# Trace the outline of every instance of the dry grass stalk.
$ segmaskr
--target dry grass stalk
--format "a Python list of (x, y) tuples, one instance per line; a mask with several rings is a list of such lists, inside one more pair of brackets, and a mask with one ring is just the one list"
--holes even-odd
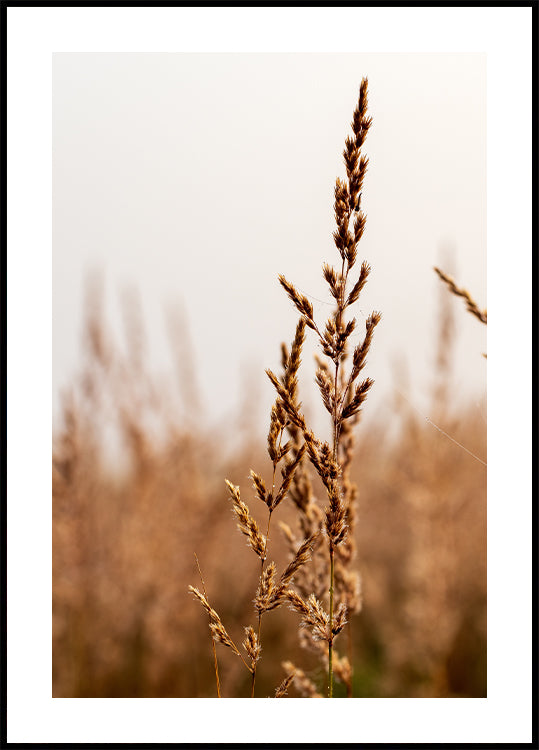
[[(72, 382), (55, 423), (53, 447), (53, 661), (52, 688), (54, 697), (190, 698), (215, 695), (215, 674), (205, 638), (192, 639), (208, 615), (184, 604), (193, 573), (193, 548), (201, 558), (210, 602), (246, 660), (243, 628), (237, 628), (237, 613), (250, 610), (254, 586), (242, 574), (223, 581), (223, 563), (230, 551), (230, 512), (223, 500), (222, 477), (248, 476), (250, 467), (263, 464), (252, 432), (230, 458), (217, 425), (206, 431), (200, 423), (187, 423), (177, 382), (164, 389), (162, 375), (146, 370), (143, 380), (131, 363), (130, 349), (117, 340), (106, 316), (95, 311), (93, 339), (88, 334), (80, 376)], [(388, 422), (379, 414), (367, 433), (361, 432), (350, 475), (360, 482), (362, 497), (376, 497), (375, 503), (365, 501), (356, 533), (361, 552), (362, 575), (369, 590), (368, 614), (354, 632), (354, 646), (362, 652), (362, 679), (357, 685), (365, 697), (485, 697), (486, 687), (486, 471), (451, 441), (433, 439), (432, 427), (403, 400)], [(305, 452), (276, 520), (287, 520), (291, 560), (309, 531), (324, 525), (322, 494), (309, 479), (310, 462)], [(266, 678), (288, 656), (308, 673), (318, 692), (324, 689), (293, 649), (295, 635), (289, 621), (297, 615), (280, 610), (283, 615), (268, 619), (267, 639), (258, 669), (257, 690), (270, 696), (283, 676)], [(451, 386), (446, 388), (445, 425), (452, 435), (479, 455), (486, 455), (485, 404), (455, 405)], [(314, 541), (312, 560), (295, 573), (293, 587), (306, 601), (312, 592), (325, 605), (329, 560), (324, 536)], [(217, 646), (222, 695), (241, 695), (251, 672), (230, 648)], [(121, 438), (121, 473), (111, 473), (106, 454), (105, 424)], [(312, 641), (308, 629), (300, 630), (300, 644), (327, 666), (327, 643)], [(350, 621), (334, 643), (333, 668), (336, 681), (343, 678), (335, 649), (348, 639)], [(338, 556), (351, 538), (350, 532), (337, 549), (335, 569), (336, 607), (339, 602)], [(96, 340), (106, 342), (108, 365), (106, 369)], [(290, 424), (282, 441), (291, 440), (290, 430), (297, 430), (299, 446), (304, 443), (300, 430)], [(393, 441), (386, 438), (395, 420), (402, 426)], [(290, 695), (298, 694), (298, 679), (287, 688)], [(276, 567), (274, 584), (282, 571)]]
[(210, 628), (214, 640), (221, 643), (231, 649), (234, 653), (242, 658), (240, 652), (228, 634), (222, 623), (220, 618), (216, 611), (211, 607), (206, 597), (196, 588), (190, 585), (188, 586), (189, 590), (200, 602), (208, 614), (210, 622)]
[(455, 295), (465, 299), (467, 310), (483, 323), (487, 324), (487, 310), (481, 310), (473, 299), (468, 291), (457, 286), (453, 278), (442, 271), (438, 267), (434, 267), (434, 270), (442, 281), (445, 282), (451, 292)]
[[(256, 673), (261, 651), (261, 627), (263, 614), (278, 607), (285, 602), (288, 588), (300, 568), (308, 562), (317, 532), (307, 536), (294, 553), (292, 559), (279, 578), (274, 561), (268, 562), (268, 544), (272, 515), (287, 495), (305, 451), (305, 446), (294, 444), (291, 440), (283, 444), (283, 437), (289, 423), (284, 401), (295, 403), (297, 391), (297, 373), (301, 359), (301, 349), (304, 341), (305, 323), (301, 319), (297, 325), (295, 335), (278, 389), (278, 396), (271, 410), (267, 446), (268, 454), (272, 463), (272, 481), (269, 490), (260, 475), (251, 469), (251, 477), (256, 497), (266, 506), (268, 513), (266, 535), (260, 532), (258, 525), (240, 495), (240, 488), (225, 479), (238, 521), (238, 528), (247, 538), (250, 547), (260, 559), (259, 581), (254, 601), (257, 618), (256, 630), (251, 626), (245, 629), (246, 635), (243, 645), (251, 661), (249, 668), (251, 675), (251, 697), (255, 696)], [(222, 635), (214, 620), (210, 626), (213, 632)], [(277, 483), (277, 470), (281, 466), (281, 479)], [(231, 646), (226, 640), (217, 638), (225, 645)], [(204, 607), (204, 602), (198, 597)]]
[[(215, 646), (215, 640), (212, 636), (212, 648), (213, 652), (216, 682), (217, 694), (219, 698), (221, 697), (218, 664), (216, 651)], [(204, 581), (198, 558), (195, 552), (195, 558), (201, 581), (203, 589), (203, 594), (205, 599), (207, 600), (207, 595)], [(211, 631), (212, 619), (211, 613), (209, 614), (209, 621), (210, 629)]]
[(284, 679), (278, 687), (275, 692), (275, 697), (280, 698), (284, 697), (287, 693), (288, 688), (294, 678), (294, 674), (290, 674)]
[[(291, 599), (292, 606), (303, 615), (302, 625), (311, 627), (315, 640), (325, 640), (328, 645), (328, 696), (333, 696), (333, 641), (344, 625), (348, 605), (358, 608), (357, 581), (343, 572), (353, 553), (353, 542), (339, 555), (338, 551), (349, 535), (354, 518), (354, 504), (356, 493), (346, 473), (351, 458), (353, 442), (350, 438), (349, 421), (356, 421), (373, 382), (370, 378), (360, 379), (380, 314), (375, 312), (367, 318), (364, 339), (353, 351), (351, 371), (345, 376), (344, 366), (349, 339), (356, 326), (355, 317), (346, 321), (345, 313), (358, 299), (370, 272), (368, 264), (363, 262), (355, 282), (349, 278), (357, 260), (357, 247), (365, 229), (366, 217), (361, 208), (362, 187), (369, 160), (360, 153), (372, 121), (367, 115), (367, 79), (362, 79), (359, 100), (351, 123), (353, 135), (346, 138), (344, 153), (347, 181), (336, 180), (334, 208), (337, 228), (333, 236), (340, 258), (340, 268), (324, 264), (323, 273), (336, 306), (322, 329), (316, 323), (310, 301), (283, 276), (279, 276), (281, 284), (298, 311), (305, 325), (316, 333), (325, 361), (319, 361), (316, 378), (323, 403), (332, 420), (332, 445), (318, 440), (307, 426), (296, 402), (288, 397), (277, 377), (269, 370), (268, 375), (279, 393), (290, 422), (302, 432), (309, 458), (326, 488), (328, 503), (325, 512), (324, 526), (329, 550), (329, 613), (325, 612), (313, 593), (308, 600)], [(341, 589), (342, 599), (336, 610), (336, 579)]]
[(281, 664), (283, 668), (288, 674), (287, 680), (293, 681), (302, 696), (312, 698), (322, 698), (323, 696), (318, 692), (314, 683), (310, 679), (302, 670), (298, 668), (290, 661), (286, 661)]

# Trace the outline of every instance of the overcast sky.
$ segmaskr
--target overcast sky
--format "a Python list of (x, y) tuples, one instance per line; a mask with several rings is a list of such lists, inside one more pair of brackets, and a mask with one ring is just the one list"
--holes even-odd
[[(188, 318), (206, 413), (221, 418), (235, 407), (249, 377), (259, 391), (259, 410), (265, 424), (273, 393), (263, 369), (278, 367), (280, 341), (292, 339), (297, 316), (276, 278), (282, 272), (311, 298), (318, 320), (325, 320), (330, 309), (328, 291), (320, 273), (323, 262), (338, 263), (332, 238), (334, 178), (345, 176), (342, 152), (363, 75), (369, 78), (369, 111), (374, 120), (362, 151), (370, 158), (361, 201), (368, 220), (358, 257), (368, 261), (373, 270), (354, 312), (360, 325), (374, 308), (382, 312), (365, 372), (376, 382), (365, 408), (374, 412), (386, 402), (395, 378), (395, 362), (405, 363), (412, 383), (406, 395), (423, 411), (432, 380), (439, 285), (431, 266), (442, 265), (486, 308), (486, 56), (477, 54), (268, 54), (58, 53), (53, 56), (53, 405), (57, 409), (60, 389), (69, 384), (80, 364), (84, 281), (90, 271), (100, 269), (105, 280), (107, 315), (121, 338), (121, 292), (129, 287), (138, 289), (149, 342), (149, 364), (160, 372), (173, 371), (164, 313), (166, 306), (177, 304)], [(468, 314), (460, 300), (454, 299), (458, 339), (454, 365), (456, 399), (481, 394), (486, 387), (486, 328)], [(306, 401), (317, 402), (310, 354), (305, 354)]]

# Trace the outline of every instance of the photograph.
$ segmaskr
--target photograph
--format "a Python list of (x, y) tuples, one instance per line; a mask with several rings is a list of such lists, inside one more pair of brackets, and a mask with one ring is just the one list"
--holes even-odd
[(6, 352), (5, 674), (1, 686), (0, 745), (219, 746), (478, 746), (537, 742), (537, 660), (533, 650), (534, 617), (533, 390), (534, 179), (537, 175), (535, 50), (536, 0), (521, 5), (334, 7), (35, 6), (6, 2), (0, 9), (4, 56), (6, 200), (5, 332)]
[(486, 57), (479, 54), (171, 54), (60, 53), (53, 55), (53, 696), (60, 697), (486, 697), (486, 431)]

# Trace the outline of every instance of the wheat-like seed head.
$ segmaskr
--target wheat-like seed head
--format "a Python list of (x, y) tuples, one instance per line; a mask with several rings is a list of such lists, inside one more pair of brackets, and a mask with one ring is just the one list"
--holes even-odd
[(275, 498), (271, 506), (273, 511), (285, 497), (291, 484), (295, 472), (302, 458), (305, 451), (305, 445), (302, 445), (298, 451), (294, 459), (285, 465), (282, 471), (282, 482)]
[[(356, 382), (365, 365), (374, 330), (380, 319), (380, 313), (372, 313), (367, 320), (364, 340), (354, 349), (350, 375), (346, 378), (344, 371), (348, 342), (356, 327), (356, 319), (352, 316), (345, 320), (345, 310), (358, 301), (371, 269), (364, 261), (354, 283), (348, 276), (356, 264), (358, 243), (364, 233), (366, 218), (361, 209), (362, 188), (369, 160), (360, 152), (372, 120), (367, 115), (367, 80), (363, 78), (352, 122), (353, 135), (346, 139), (343, 155), (346, 169), (346, 180), (336, 179), (334, 209), (337, 226), (333, 236), (341, 261), (339, 269), (325, 263), (322, 272), (336, 307), (322, 327), (317, 326), (311, 301), (281, 274), (278, 280), (300, 315), (291, 347), (281, 346), (282, 377), (278, 377), (270, 370), (265, 370), (277, 393), (271, 412), (267, 443), (273, 471), (270, 489), (260, 474), (251, 469), (251, 478), (256, 495), (268, 508), (268, 531), (263, 536), (236, 486), (226, 480), (239, 528), (261, 561), (259, 581), (254, 603), (258, 618), (258, 633), (249, 625), (243, 645), (251, 661), (253, 697), (260, 646), (261, 619), (263, 613), (276, 608), (285, 601), (301, 616), (300, 628), (308, 629), (312, 641), (324, 644), (321, 653), (328, 657), (331, 697), (333, 641), (346, 625), (348, 613), (357, 611), (357, 579), (347, 568), (353, 556), (354, 544), (348, 537), (354, 522), (353, 505), (357, 495), (347, 473), (353, 447), (350, 425), (355, 423), (372, 384), (370, 377)], [(306, 327), (314, 331), (327, 362), (319, 360), (316, 379), (323, 403), (333, 422), (333, 445), (318, 439), (308, 427), (298, 399), (298, 374)], [(301, 545), (297, 545), (295, 535), (286, 524), (282, 524), (293, 557), (278, 579), (275, 562), (266, 565), (269, 532), (272, 514), (288, 495), (300, 513)], [(316, 504), (304, 459), (307, 455), (327, 491), (328, 504), (323, 513)], [(209, 618), (215, 639), (228, 640), (216, 613)], [(304, 674), (296, 672), (296, 682), (303, 683), (303, 691), (315, 695)], [(276, 691), (276, 696), (282, 697), (294, 676), (290, 673)], [(329, 578), (329, 614), (321, 601), (328, 593)], [(280, 463), (281, 481), (276, 483), (276, 473)], [(299, 591), (290, 589), (293, 581)], [(328, 544), (324, 554), (324, 537)]]
[(298, 668), (291, 661), (286, 661), (281, 664), (288, 674), (288, 678), (292, 679), (296, 687), (304, 697), (315, 698), (322, 698), (322, 696), (317, 690), (315, 685), (305, 672)]
[(275, 692), (275, 698), (282, 698), (287, 694), (287, 690), (291, 683), (294, 678), (294, 673), (292, 673), (286, 677), (277, 688)]
[(189, 590), (200, 602), (210, 617), (210, 629), (215, 640), (230, 648), (235, 653), (239, 656), (240, 653), (224, 627), (218, 614), (210, 605), (205, 596), (196, 588), (190, 585), (188, 586)]
[(273, 596), (275, 592), (275, 586), (276, 566), (274, 562), (271, 562), (263, 571), (260, 578), (256, 596), (254, 601), (256, 610), (261, 613), (273, 608), (272, 603)]
[(254, 671), (256, 663), (260, 657), (261, 649), (258, 637), (251, 625), (245, 628), (246, 637), (242, 644), (251, 660), (251, 671)]
[(457, 286), (453, 278), (436, 267), (433, 268), (441, 280), (445, 282), (449, 289), (453, 294), (462, 298), (466, 301), (467, 310), (472, 313), (475, 317), (483, 323), (487, 324), (487, 310), (481, 310), (473, 299), (468, 291)]
[(263, 560), (265, 556), (266, 543), (266, 539), (260, 532), (257, 524), (250, 514), (247, 505), (240, 499), (240, 489), (227, 480), (225, 480), (233, 503), (233, 507), (238, 519), (238, 527), (243, 534), (247, 537), (249, 545), (258, 556)]

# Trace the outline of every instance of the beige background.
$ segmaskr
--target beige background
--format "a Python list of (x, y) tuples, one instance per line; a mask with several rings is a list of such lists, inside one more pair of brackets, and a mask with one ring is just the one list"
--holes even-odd
[[(265, 425), (273, 392), (262, 370), (278, 366), (280, 341), (292, 337), (297, 315), (276, 280), (281, 271), (312, 299), (319, 321), (327, 318), (329, 297), (320, 273), (323, 261), (338, 261), (333, 241), (333, 190), (336, 176), (344, 176), (342, 152), (362, 76), (369, 76), (369, 109), (374, 121), (363, 150), (371, 160), (362, 195), (368, 225), (358, 253), (372, 265), (372, 275), (354, 311), (360, 324), (373, 308), (383, 312), (366, 371), (376, 382), (365, 412), (373, 414), (385, 404), (397, 371), (407, 368), (412, 383), (406, 393), (417, 409), (424, 411), (432, 377), (439, 284), (431, 266), (441, 264), (473, 293), (480, 306), (486, 306), (486, 56), (465, 54), (209, 54), (61, 53), (53, 55), (53, 404), (57, 409), (59, 389), (69, 383), (79, 363), (84, 280), (90, 270), (101, 269), (105, 281), (107, 312), (121, 341), (121, 296), (128, 287), (138, 289), (149, 342), (148, 365), (164, 372), (173, 370), (163, 310), (169, 304), (181, 307), (191, 332), (206, 416), (222, 418), (235, 409), (248, 382), (258, 400), (254, 418)], [(484, 391), (486, 376), (486, 331), (455, 299), (458, 339), (454, 365), (456, 400)], [(307, 354), (303, 377), (311, 381), (314, 369)], [(303, 399), (317, 398), (309, 383)]]

